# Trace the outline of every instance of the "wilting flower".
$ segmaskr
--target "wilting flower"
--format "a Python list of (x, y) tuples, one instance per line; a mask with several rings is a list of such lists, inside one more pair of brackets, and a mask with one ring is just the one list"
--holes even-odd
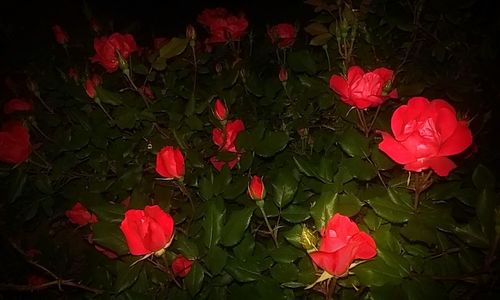
[(67, 216), (71, 223), (78, 224), (76, 225), (82, 226), (86, 225), (90, 223), (96, 223), (97, 219), (96, 215), (89, 212), (86, 207), (85, 207), (79, 202), (77, 202), (71, 209), (66, 211), (65, 214)]
[(466, 121), (458, 120), (455, 109), (445, 100), (437, 99), (430, 101), (423, 97), (414, 97), (409, 100), (407, 104), (399, 107), (393, 114), (391, 120), (391, 127), (394, 137), (388, 133), (380, 131), (383, 139), (378, 147), (396, 162), (403, 165), (405, 170), (419, 172), (430, 168), (440, 176), (447, 176), (457, 165), (447, 157), (461, 153), (471, 145), (473, 137)]
[(228, 110), (225, 104), (219, 99), (218, 98), (215, 102), (213, 112), (214, 116), (220, 121), (223, 121), (227, 119)]
[(183, 277), (187, 276), (190, 271), (193, 262), (190, 260), (181, 255), (178, 255), (172, 262), (171, 266), (173, 274), (178, 277)]
[(126, 211), (125, 216), (121, 224), (120, 228), (124, 235), (128, 245), (131, 255), (142, 255), (151, 254), (161, 250), (169, 246), (173, 239), (174, 231), (174, 221), (170, 214), (166, 213), (157, 205), (147, 206), (143, 209), (145, 210), (134, 209)]
[(182, 153), (180, 149), (177, 149), (172, 146), (166, 146), (161, 149), (157, 154), (156, 161), (156, 172), (165, 178), (174, 179), (183, 178), (185, 171), (184, 158)]
[(247, 192), (250, 198), (257, 201), (262, 200), (265, 196), (266, 192), (265, 187), (262, 180), (262, 177), (256, 176), (254, 174), (249, 182)]
[(359, 109), (364, 109), (370, 107), (375, 107), (380, 105), (389, 98), (398, 98), (397, 89), (389, 90), (393, 79), (393, 71), (385, 68), (378, 68), (370, 72), (365, 72), (358, 66), (349, 67), (346, 80), (343, 76), (333, 75), (330, 80), (330, 88), (338, 94), (340, 95), (341, 100), (349, 105), (354, 106)]
[(321, 232), (321, 242), (319, 251), (310, 252), (309, 254), (314, 263), (320, 268), (324, 270), (334, 277), (341, 277), (347, 274), (349, 267), (354, 260), (359, 259), (368, 259), (373, 258), (376, 254), (376, 245), (372, 237), (366, 233), (359, 230), (358, 226), (347, 217), (337, 213), (331, 218)]
[(268, 28), (268, 34), (273, 44), (277, 44), (278, 48), (286, 48), (291, 47), (294, 43), (296, 39), (297, 32), (296, 28), (292, 24), (286, 23), (281, 23)]
[(136, 43), (132, 35), (128, 34), (113, 33), (110, 37), (106, 36), (94, 39), (94, 47), (96, 54), (91, 59), (92, 62), (96, 62), (102, 65), (108, 73), (112, 73), (118, 69), (120, 65), (120, 60), (126, 61), (132, 53), (138, 50)]
[(17, 98), (13, 98), (6, 103), (4, 104), (3, 111), (5, 114), (11, 114), (17, 112), (24, 112), (33, 110), (33, 104), (30, 102), (26, 100)]
[(67, 43), (69, 39), (68, 34), (64, 31), (62, 27), (58, 25), (53, 25), (52, 28), (52, 30), (54, 34), (55, 39), (57, 43), (62, 45), (67, 44)]
[(17, 164), (26, 161), (29, 157), (31, 150), (30, 137), (28, 129), (24, 126), (22, 122), (17, 120), (15, 121), (8, 121), (3, 124), (0, 131), (0, 161), (13, 164)]
[(224, 43), (224, 42), (240, 40), (245, 31), (248, 26), (248, 23), (246, 19), (243, 15), (237, 16), (232, 15), (224, 8), (216, 8), (212, 9), (205, 9), (197, 18), (198, 22), (206, 27), (210, 31), (211, 35), (208, 41), (210, 43)]

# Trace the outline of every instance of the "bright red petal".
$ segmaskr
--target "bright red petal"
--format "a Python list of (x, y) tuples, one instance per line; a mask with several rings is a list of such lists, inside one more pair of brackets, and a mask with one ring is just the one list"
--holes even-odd
[(142, 210), (128, 210), (125, 214), (125, 218), (121, 223), (120, 228), (124, 235), (128, 245), (130, 253), (133, 255), (144, 255), (150, 253), (150, 251), (144, 247), (143, 240), (143, 236), (140, 234), (144, 231), (140, 228), (141, 222), (142, 217), (143, 219), (144, 213)]
[(454, 155), (462, 152), (469, 147), (472, 143), (473, 138), (470, 129), (465, 121), (460, 121), (457, 126), (454, 132), (441, 146), (439, 153), (440, 156), (445, 156)]
[(448, 176), (451, 171), (455, 168), (456, 168), (456, 164), (448, 158), (446, 157), (436, 157), (431, 159), (430, 159), (428, 163), (430, 167), (437, 175), (442, 176)]
[(341, 96), (343, 98), (348, 98), (349, 93), (347, 81), (342, 77), (337, 75), (333, 75), (330, 80), (330, 88), (335, 92)]
[(410, 152), (401, 144), (392, 137), (392, 136), (385, 132), (379, 131), (382, 136), (383, 140), (379, 145), (379, 149), (388, 155), (392, 159), (396, 162), (400, 164), (407, 164), (412, 162), (416, 160), (415, 156)]

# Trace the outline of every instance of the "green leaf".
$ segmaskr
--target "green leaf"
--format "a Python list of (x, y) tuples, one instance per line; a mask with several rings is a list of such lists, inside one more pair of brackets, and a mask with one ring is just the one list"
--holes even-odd
[(209, 248), (213, 247), (220, 241), (222, 228), (222, 224), (225, 212), (224, 203), (222, 200), (218, 199), (216, 200), (212, 200), (207, 203), (207, 209), (206, 207), (205, 217), (203, 221), (202, 226), (204, 230), (202, 238), (205, 245)]
[(303, 225), (299, 224), (297, 224), (294, 226), (289, 230), (284, 233), (284, 238), (294, 246), (300, 248), (302, 248), (302, 242), (301, 244), (302, 237)]
[(376, 257), (376, 258), (370, 261), (365, 262), (357, 266), (352, 270), (359, 280), (362, 285), (370, 287), (389, 285), (387, 284), (394, 285), (400, 283), (402, 279), (399, 273), (397, 268), (387, 265), (380, 257)]
[(353, 128), (348, 128), (342, 135), (339, 141), (341, 147), (349, 156), (354, 157), (364, 158), (370, 154), (369, 144), (369, 140), (363, 136), (363, 135)]
[(139, 262), (132, 266), (128, 263), (117, 262), (117, 277), (115, 283), (114, 281), (113, 289), (116, 294), (120, 293), (127, 289), (131, 286), (136, 282), (143, 267), (144, 262)]
[(279, 282), (281, 283), (288, 282), (292, 282), (296, 280), (297, 280), (299, 271), (297, 267), (293, 264), (277, 263), (272, 267), (271, 272), (271, 276)]
[(187, 46), (190, 40), (174, 37), (168, 43), (161, 47), (159, 52), (160, 56), (160, 58), (164, 59), (168, 59), (181, 54), (185, 49)]
[(115, 121), (117, 126), (121, 129), (130, 129), (134, 128), (136, 123), (137, 117), (137, 111), (134, 110), (130, 108), (124, 107), (118, 107), (113, 113), (113, 117)]
[(236, 280), (240, 282), (249, 282), (254, 281), (260, 279), (261, 275), (261, 271), (255, 262), (251, 260), (245, 261), (234, 259), (230, 259), (225, 268), (226, 271)]
[(305, 72), (313, 76), (317, 71), (317, 67), (316, 63), (312, 57), (311, 53), (305, 50), (293, 52), (288, 56), (288, 62), (291, 69), (296, 72)]
[(279, 263), (292, 263), (299, 258), (303, 257), (305, 255), (304, 251), (298, 249), (292, 246), (284, 245), (286, 246), (281, 246), (271, 251), (270, 255), (274, 260), (275, 261)]
[(102, 220), (98, 220), (100, 221), (92, 225), (93, 237), (93, 241), (98, 244), (113, 251), (119, 255), (128, 253), (128, 247), (125, 241), (123, 234), (119, 228), (118, 224), (114, 223), (110, 223)]
[(109, 202), (100, 201), (93, 205), (89, 205), (88, 209), (89, 208), (97, 215), (99, 222), (104, 221), (112, 223), (120, 223), (123, 219), (125, 211), (125, 207), (122, 205), (107, 203)]
[(227, 222), (224, 226), (222, 230), (222, 236), (221, 241), (224, 246), (229, 247), (236, 245), (242, 238), (244, 233), (250, 222), (251, 218), (253, 214), (254, 208), (243, 208), (243, 209), (232, 212)]
[(463, 225), (457, 226), (453, 229), (454, 233), (462, 240), (468, 244), (474, 247), (487, 248), (489, 244), (488, 238), (482, 230), (480, 225), (478, 221), (474, 220), (471, 223)]
[(295, 176), (293, 168), (291, 171), (289, 168), (284, 168), (277, 171), (277, 176), (273, 176), (272, 180), (270, 193), (273, 201), (279, 207), (283, 208), (292, 201), (298, 187), (298, 182)]
[(286, 209), (282, 211), (281, 216), (287, 221), (291, 223), (301, 223), (309, 219), (310, 217), (309, 208), (307, 207), (302, 206), (298, 205), (291, 205), (286, 208)]
[(495, 208), (497, 200), (494, 188), (485, 188), (480, 190), (477, 201), (476, 207), (476, 211), (477, 217), (481, 225), (483, 231), (487, 236), (492, 237), (495, 231)]
[(495, 186), (495, 177), (491, 171), (488, 168), (481, 164), (479, 164), (475, 169), (473, 173), (472, 178), (474, 185), (479, 189), (494, 188)]
[(263, 157), (270, 157), (283, 150), (287, 146), (289, 139), (288, 135), (284, 132), (266, 132), (265, 137), (256, 144), (255, 148), (255, 152), (259, 155)]
[(240, 177), (233, 176), (231, 183), (227, 186), (225, 188), (223, 193), (223, 197), (226, 199), (234, 199), (245, 192), (247, 188), (248, 184), (248, 177), (246, 176), (238, 176)]
[(334, 212), (337, 213), (337, 212), (343, 215), (351, 217), (352, 216), (356, 215), (360, 210), (363, 205), (363, 203), (355, 196), (351, 194), (342, 194), (334, 200)]
[(335, 202), (338, 197), (338, 193), (330, 191), (324, 191), (315, 202), (314, 206), (311, 209), (311, 216), (313, 217), (317, 229), (323, 228), (330, 218), (333, 216), (334, 212)]
[(193, 259), (197, 259), (199, 256), (199, 251), (198, 247), (195, 242), (184, 235), (182, 234), (177, 234), (174, 242), (172, 246), (175, 249), (185, 256), (187, 258), (193, 260)]
[(294, 156), (293, 158), (299, 170), (307, 176), (314, 177), (320, 180), (325, 183), (331, 183), (333, 179), (335, 173), (337, 169), (338, 162), (331, 158), (324, 155), (318, 157), (312, 157), (311, 159), (307, 159), (302, 156)]
[(387, 188), (387, 194), (370, 199), (366, 200), (369, 204), (379, 216), (391, 222), (396, 223), (402, 223), (407, 222), (411, 215), (413, 211), (411, 203), (411, 197), (408, 193), (401, 191), (397, 191), (391, 188)]
[(324, 25), (320, 23), (314, 22), (305, 27), (304, 30), (305, 31), (311, 35), (315, 36), (318, 35), (322, 34), (327, 33), (329, 32), (328, 28)]
[(255, 245), (255, 241), (253, 235), (249, 233), (246, 233), (244, 238), (243, 239), (233, 250), (234, 253), (237, 258), (243, 261), (244, 261), (248, 260), (246, 259), (252, 256), (254, 251)]
[(309, 43), (309, 45), (316, 46), (322, 46), (328, 43), (329, 40), (333, 38), (333, 35), (327, 32), (316, 36), (311, 39)]
[(103, 88), (102, 86), (98, 86), (100, 87), (96, 87), (96, 97), (103, 103), (109, 104), (115, 106), (122, 104), (122, 102), (121, 95)]
[(377, 169), (382, 171), (391, 169), (395, 164), (388, 156), (377, 148), (372, 148), (371, 159), (377, 168)]
[(368, 181), (372, 179), (377, 176), (377, 171), (374, 166), (367, 161), (357, 157), (345, 159), (341, 162), (341, 166), (348, 170), (351, 175), (355, 178), (361, 180)]
[(15, 172), (11, 173), (10, 177), (8, 197), (10, 203), (13, 203), (22, 193), (28, 177), (28, 174), (20, 168), (16, 168)]
[(200, 290), (202, 286), (204, 278), (204, 271), (200, 264), (198, 262), (194, 262), (190, 270), (190, 271), (184, 280), (185, 283), (190, 295), (194, 297)]
[(216, 275), (220, 273), (225, 266), (228, 258), (228, 255), (226, 251), (225, 251), (221, 248), (217, 246), (212, 246), (214, 247), (209, 248), (207, 257), (205, 259), (206, 265), (208, 269), (212, 275)]

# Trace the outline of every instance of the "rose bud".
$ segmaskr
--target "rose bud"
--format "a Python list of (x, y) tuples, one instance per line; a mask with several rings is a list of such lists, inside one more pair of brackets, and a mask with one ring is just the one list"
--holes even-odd
[(228, 110), (227, 109), (226, 105), (219, 99), (218, 99), (215, 101), (214, 110), (213, 112), (216, 119), (217, 118), (219, 121), (223, 121), (227, 119)]
[(55, 39), (57, 43), (63, 45), (68, 43), (69, 38), (67, 34), (62, 28), (62, 27), (58, 25), (54, 25), (52, 28), (53, 34), (54, 32)]
[(95, 98), (96, 94), (96, 87), (101, 85), (102, 83), (102, 78), (101, 76), (97, 74), (93, 74), (90, 78), (85, 81), (84, 87), (87, 94), (90, 98)]
[(173, 274), (178, 277), (183, 277), (187, 276), (190, 271), (192, 265), (192, 261), (188, 259), (181, 255), (178, 255), (172, 262), (171, 266)]
[(186, 29), (186, 38), (191, 41), (194, 40), (196, 40), (196, 32), (195, 28), (191, 25), (188, 25)]
[(90, 223), (95, 223), (97, 222), (97, 218), (95, 214), (90, 213), (80, 202), (77, 202), (71, 209), (66, 211), (65, 214), (67, 216), (71, 223), (78, 224), (76, 225), (82, 226), (86, 225)]
[(168, 179), (179, 179), (183, 177), (185, 172), (184, 158), (182, 152), (178, 149), (171, 146), (164, 147), (158, 152), (156, 160), (156, 172), (162, 176)]
[(249, 195), (251, 199), (258, 201), (263, 200), (263, 197), (264, 199), (266, 193), (264, 185), (261, 177), (253, 175), (248, 186), (248, 195)]
[(174, 221), (170, 214), (163, 211), (157, 204), (153, 206), (146, 206), (144, 210), (134, 209), (126, 211), (124, 219), (121, 223), (120, 228), (124, 235), (131, 254), (134, 255), (145, 255), (155, 253), (162, 253), (166, 247), (170, 245), (173, 239), (174, 233)]
[(279, 72), (279, 76), (278, 76), (280, 81), (282, 82), (286, 82), (288, 79), (288, 73), (286, 68), (282, 67), (281, 67)]

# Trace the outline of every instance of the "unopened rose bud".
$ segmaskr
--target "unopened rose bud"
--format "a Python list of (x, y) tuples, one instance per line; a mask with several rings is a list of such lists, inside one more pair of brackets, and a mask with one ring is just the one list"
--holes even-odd
[(282, 82), (286, 82), (288, 79), (288, 73), (286, 68), (282, 67), (279, 72), (279, 76), (278, 76), (280, 81)]
[(215, 102), (213, 111), (215, 118), (216, 118), (220, 121), (223, 121), (227, 119), (228, 110), (224, 102), (219, 99), (218, 98)]
[(195, 28), (191, 25), (188, 25), (186, 28), (186, 38), (191, 41), (192, 40), (196, 40), (196, 32)]
[(220, 74), (222, 71), (223, 67), (221, 63), (217, 63), (215, 66), (215, 69), (218, 74)]
[(129, 72), (129, 66), (127, 60), (122, 57), (119, 52), (117, 52), (118, 54), (119, 63), (120, 69), (124, 72)]
[(252, 200), (260, 201), (264, 199), (266, 192), (265, 187), (262, 180), (262, 177), (256, 176), (252, 176), (252, 177), (248, 186), (248, 194)]

